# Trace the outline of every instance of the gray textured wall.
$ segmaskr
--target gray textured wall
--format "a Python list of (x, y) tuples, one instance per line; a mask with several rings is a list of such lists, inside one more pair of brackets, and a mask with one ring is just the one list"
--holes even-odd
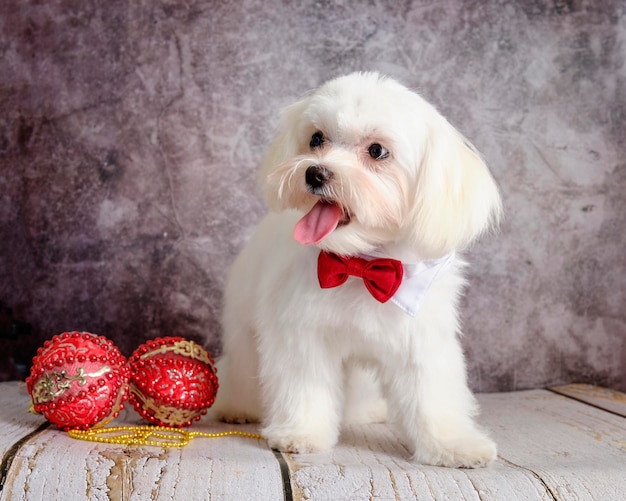
[(85, 329), (112, 337), (127, 355), (148, 336), (171, 334), (200, 339), (207, 331), (212, 336), (211, 351), (219, 352), (219, 310), (226, 270), (264, 209), (256, 191), (254, 173), (281, 107), (328, 78), (354, 70), (380, 70), (417, 89), (438, 106), (482, 151), (502, 188), (507, 216), (499, 237), (484, 240), (470, 251), (472, 285), (464, 302), (465, 343), (473, 389), (485, 391), (517, 389), (571, 381), (590, 381), (626, 389), (626, 146), (626, 3), (597, 0), (441, 1), (289, 1), (61, 0), (39, 1), (3, 0), (0, 6), (0, 300), (33, 325), (37, 342), (65, 329)]

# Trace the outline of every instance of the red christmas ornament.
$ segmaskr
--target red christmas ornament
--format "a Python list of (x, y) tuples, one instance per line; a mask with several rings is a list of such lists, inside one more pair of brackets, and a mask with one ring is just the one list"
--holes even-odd
[(199, 345), (192, 341), (179, 337), (165, 337), (151, 340), (137, 348), (128, 361), (131, 367), (130, 400), (136, 410), (144, 419), (161, 426), (172, 426), (179, 427), (188, 426), (205, 414), (214, 401), (218, 387), (218, 381), (213, 361), (207, 352)]
[(96, 425), (105, 425), (117, 416), (128, 398), (130, 373), (125, 358), (108, 338), (84, 332), (65, 332), (46, 342), (33, 359), (30, 375), (26, 380), (28, 391), (31, 395), (34, 411), (41, 414), (52, 423), (63, 430), (76, 429), (87, 429)]

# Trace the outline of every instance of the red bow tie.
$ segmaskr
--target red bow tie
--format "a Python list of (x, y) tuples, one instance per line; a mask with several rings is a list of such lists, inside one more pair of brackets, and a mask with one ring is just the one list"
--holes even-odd
[(346, 282), (350, 275), (362, 278), (366, 287), (374, 298), (383, 303), (389, 300), (395, 294), (401, 283), (403, 275), (403, 266), (401, 262), (393, 259), (374, 259), (369, 261), (359, 257), (347, 257), (327, 252), (321, 251), (318, 258), (318, 277), (321, 288), (331, 288), (339, 286)]

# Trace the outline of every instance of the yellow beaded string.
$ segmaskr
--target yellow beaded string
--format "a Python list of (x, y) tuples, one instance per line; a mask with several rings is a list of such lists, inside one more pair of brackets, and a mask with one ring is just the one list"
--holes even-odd
[(194, 438), (198, 437), (211, 438), (217, 438), (229, 436), (240, 436), (253, 439), (264, 440), (263, 435), (235, 430), (214, 433), (204, 432), (191, 432), (184, 429), (158, 426), (120, 426), (105, 428), (94, 428), (86, 430), (69, 430), (68, 435), (75, 439), (103, 443), (123, 445), (137, 445), (154, 446), (168, 448), (180, 448), (185, 446)]

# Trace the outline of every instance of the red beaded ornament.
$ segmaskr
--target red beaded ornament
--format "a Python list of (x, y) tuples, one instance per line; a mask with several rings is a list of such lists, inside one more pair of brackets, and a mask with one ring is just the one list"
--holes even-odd
[(192, 341), (179, 337), (165, 337), (151, 340), (137, 348), (130, 358), (129, 363), (131, 368), (130, 401), (138, 413), (149, 422), (163, 426), (183, 427), (191, 425), (194, 420), (199, 420), (215, 400), (218, 384), (214, 362), (206, 351), (199, 345)]
[(33, 359), (30, 375), (26, 380), (28, 391), (32, 399), (33, 409), (59, 428), (64, 430), (77, 429), (87, 429), (97, 425), (104, 425), (117, 417), (129, 395), (129, 383), (130, 373), (126, 359), (108, 338), (84, 332), (65, 332), (46, 342)]

